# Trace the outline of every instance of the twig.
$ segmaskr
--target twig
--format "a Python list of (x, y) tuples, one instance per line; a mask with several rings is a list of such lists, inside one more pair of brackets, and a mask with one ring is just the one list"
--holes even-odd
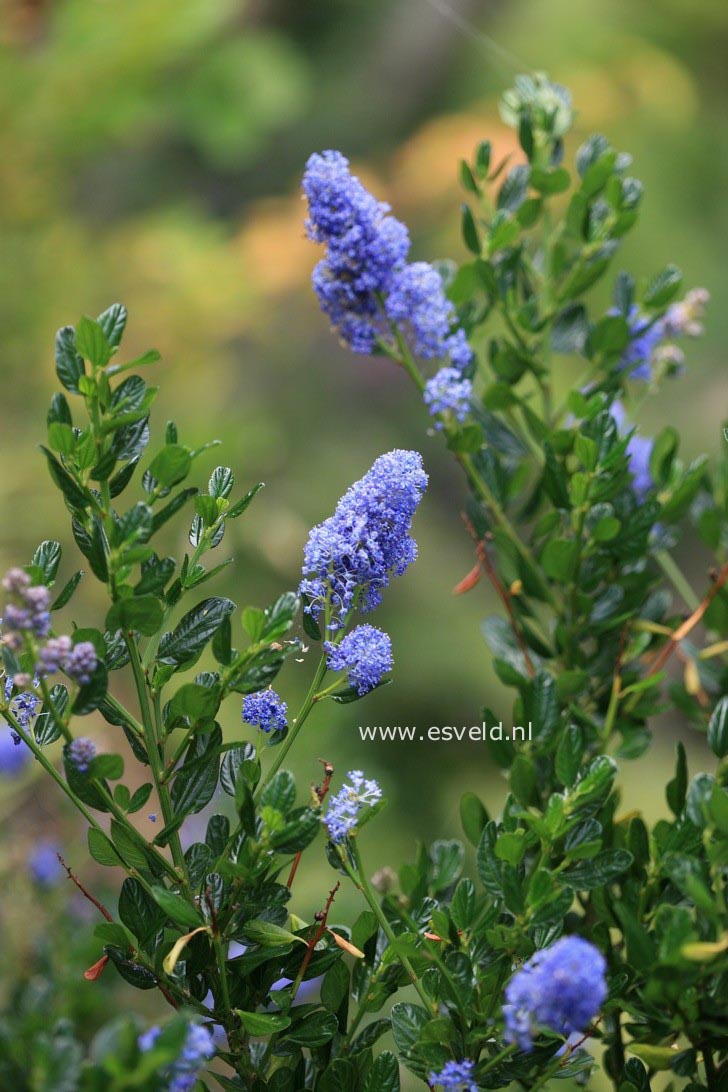
[(723, 566), (712, 587), (699, 605), (690, 615), (673, 633), (669, 641), (655, 659), (647, 674), (648, 677), (655, 674), (663, 668), (680, 641), (684, 639), (700, 621), (705, 614), (713, 599), (721, 589), (728, 579), (728, 563)]
[(292, 988), (291, 995), (291, 1005), (295, 998), (311, 959), (315, 948), (327, 930), (327, 919), (331, 906), (340, 887), (339, 881), (329, 893), (324, 909), (316, 912), (315, 917), (318, 927), (307, 942), (307, 949)]
[(70, 880), (74, 883), (84, 896), (88, 900), (98, 909), (108, 922), (113, 922), (114, 918), (105, 906), (99, 901), (88, 891), (74, 874), (60, 853), (57, 853), (57, 857), (62, 866), (66, 871)]
[[(532, 678), (535, 674), (535, 670), (529, 654), (528, 648), (512, 607), (511, 597), (501, 581), (488, 555), (487, 548), (485, 542), (479, 538), (469, 518), (463, 512), (462, 517), (465, 526), (475, 544), (476, 554), (480, 565), (487, 575), (493, 587), (503, 603), (508, 615), (511, 626), (523, 657), (528, 673)], [(471, 572), (465, 579), (464, 583), (473, 577)]]
[[(320, 786), (312, 786), (312, 791), (318, 800), (319, 805), (323, 802), (328, 792), (334, 771), (333, 765), (326, 760), (320, 759), (324, 772), (324, 778)], [(298, 851), (293, 861), (287, 883), (287, 887), (290, 889), (294, 880), (302, 855), (302, 851)]]

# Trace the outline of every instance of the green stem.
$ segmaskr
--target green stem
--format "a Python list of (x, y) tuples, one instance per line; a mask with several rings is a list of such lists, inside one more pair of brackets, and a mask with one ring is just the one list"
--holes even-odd
[(316, 672), (298, 715), (289, 732), (284, 742), (278, 746), (276, 756), (266, 775), (255, 790), (254, 799), (256, 803), (277, 772), (294, 742), (317, 699), (319, 687), (325, 675), (327, 669), (326, 656), (322, 655)]
[(143, 741), (144, 736), (144, 728), (123, 705), (108, 692), (105, 700), (111, 708), (123, 718), (129, 728)]
[[(357, 888), (361, 891), (378, 921), (385, 935), (395, 951), (397, 950), (398, 940), (389, 922), (384, 914), (366, 875), (361, 858), (360, 852), (356, 839), (352, 837), (351, 844), (356, 870), (352, 868), (345, 854), (341, 858), (345, 869)], [(424, 990), (407, 956), (397, 952), (397, 956), (408, 975), (423, 1004), (428, 1012), (436, 1011), (436, 1007)]]
[(2, 709), (2, 715), (10, 726), (29, 748), (46, 772), (53, 778), (64, 793), (81, 813), (90, 825), (103, 833), (102, 827), (84, 804), (76, 795), (55, 767), (48, 759), (33, 737), (20, 724), (10, 709)]
[[(152, 775), (166, 827), (173, 822), (174, 815), (168, 789), (163, 779), (163, 757), (160, 753), (159, 742), (159, 709), (155, 707), (156, 725), (150, 708), (144, 672), (134, 638), (125, 633), (124, 638), (129, 655), (140, 707), (145, 742)], [(191, 885), (178, 831), (170, 838), (170, 848), (177, 871), (177, 878), (182, 882), (187, 894), (191, 899)]]
[(692, 611), (696, 610), (700, 604), (700, 600), (690, 585), (671, 555), (665, 550), (657, 550), (654, 555), (659, 566)]
[(491, 1057), (485, 1066), (479, 1068), (479, 1074), (483, 1074), (489, 1071), (517, 1050), (517, 1044), (509, 1044), (495, 1055)]

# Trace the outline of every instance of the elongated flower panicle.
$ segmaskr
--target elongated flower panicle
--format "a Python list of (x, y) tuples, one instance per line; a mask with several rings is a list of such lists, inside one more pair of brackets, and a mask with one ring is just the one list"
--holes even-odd
[(379, 685), (385, 675), (392, 669), (393, 663), (391, 641), (388, 635), (381, 630), (368, 624), (363, 624), (356, 627), (342, 639), (338, 646), (326, 641), (323, 647), (327, 654), (327, 668), (332, 671), (346, 671), (349, 684), (362, 696)]
[[(462, 423), (468, 415), (472, 393), (472, 384), (470, 380), (462, 378), (458, 369), (447, 367), (442, 369), (426, 383), (423, 398), (432, 417), (451, 412), (457, 421)], [(438, 421), (435, 426), (438, 431), (444, 427), (442, 422)]]
[(316, 267), (312, 280), (321, 306), (346, 343), (357, 353), (369, 354), (375, 350), (377, 337), (386, 333), (386, 324), (378, 298), (388, 293), (394, 271), (404, 263), (409, 250), (409, 238), (406, 226), (390, 215), (390, 206), (376, 200), (350, 171), (348, 160), (337, 151), (326, 151), (309, 157), (303, 179), (303, 190), (308, 200), (309, 214), (306, 226), (309, 237), (315, 242), (326, 244), (326, 256)]
[(356, 827), (361, 812), (377, 803), (381, 799), (382, 793), (377, 781), (366, 779), (361, 771), (355, 770), (348, 773), (350, 784), (344, 784), (339, 792), (331, 799), (324, 821), (331, 841), (337, 844), (342, 843)]
[(269, 689), (245, 696), (242, 711), (242, 718), (244, 722), (258, 727), (264, 732), (281, 731), (287, 727), (287, 705), (273, 689)]
[(86, 773), (96, 755), (96, 747), (93, 741), (86, 737), (78, 737), (69, 744), (67, 750), (68, 759), (75, 769), (80, 773)]
[[(212, 1036), (206, 1027), (195, 1023), (191, 1023), (179, 1057), (165, 1069), (161, 1075), (165, 1082), (160, 1088), (165, 1092), (192, 1092), (203, 1064), (214, 1056), (216, 1050)], [(153, 1048), (161, 1033), (160, 1026), (154, 1026), (138, 1038), (138, 1044), (141, 1051), (146, 1052)]]
[(447, 1092), (478, 1092), (478, 1087), (474, 1079), (475, 1064), (470, 1059), (461, 1062), (451, 1061), (447, 1062), (440, 1073), (431, 1072), (429, 1076), (429, 1083), (433, 1086), (439, 1086)]
[(416, 556), (416, 545), (409, 533), (413, 516), (427, 485), (427, 479), (419, 452), (395, 450), (378, 458), (365, 476), (353, 484), (339, 502), (333, 515), (312, 529), (304, 552), (303, 578), (299, 590), (308, 600), (306, 610), (316, 619), (328, 604), (330, 613), (329, 628), (335, 630), (341, 627), (350, 611), (357, 605), (363, 612), (371, 610), (381, 601), (381, 594), (393, 575), (402, 575)]
[(414, 353), (423, 359), (441, 359), (449, 354), (453, 364), (460, 370), (469, 365), (472, 359), (472, 354), (462, 329), (451, 335), (451, 328), (456, 318), (455, 308), (445, 295), (442, 278), (435, 268), (428, 263), (420, 261), (406, 265), (394, 276), (386, 304), (386, 312), (390, 321), (398, 325), (405, 334)]
[(578, 937), (563, 937), (548, 948), (537, 952), (513, 977), (507, 985), (503, 1009), (507, 1041), (517, 1043), (522, 1050), (529, 1051), (533, 1048), (533, 1037), (541, 1026), (563, 1035), (584, 1031), (599, 1011), (607, 995), (606, 964), (603, 956), (594, 945)]
[(406, 226), (391, 215), (390, 205), (377, 200), (351, 172), (347, 158), (332, 150), (310, 156), (301, 183), (310, 211), (305, 225), (310, 240), (326, 246), (326, 254), (312, 273), (312, 283), (321, 307), (346, 344), (355, 353), (367, 355), (376, 351), (378, 341), (393, 345), (392, 323), (402, 330), (415, 354), (425, 359), (439, 359), (449, 356), (453, 366), (461, 370), (469, 365), (473, 356), (463, 330), (455, 329), (456, 311), (445, 295), (442, 279), (436, 269), (427, 262), (407, 263), (410, 241)]
[[(628, 441), (626, 451), (634, 492), (642, 500), (654, 486), (649, 464), (654, 445), (654, 441), (650, 438), (640, 436), (634, 431)], [(621, 402), (615, 401), (610, 408), (610, 413), (617, 425), (618, 430), (623, 434), (629, 431), (629, 425), (624, 407)]]

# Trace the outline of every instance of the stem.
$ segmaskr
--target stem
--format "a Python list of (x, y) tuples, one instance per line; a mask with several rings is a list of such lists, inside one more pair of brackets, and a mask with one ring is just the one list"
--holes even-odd
[[(144, 672), (135, 641), (126, 633), (124, 639), (129, 655), (141, 712), (145, 743), (151, 770), (165, 823), (168, 827), (174, 818), (170, 795), (163, 779), (163, 757), (160, 753), (159, 742), (159, 710), (157, 701), (154, 719), (150, 709)], [(191, 886), (178, 831), (170, 837), (170, 848), (179, 879), (183, 884), (187, 894), (191, 899)]]
[(279, 769), (313, 707), (318, 697), (318, 689), (323, 679), (327, 669), (326, 656), (322, 655), (316, 672), (295, 722), (292, 726), (285, 741), (278, 747), (276, 756), (265, 777), (258, 786), (254, 794), (254, 799), (256, 803)]
[(126, 726), (133, 730), (138, 737), (143, 740), (144, 736), (144, 728), (123, 705), (108, 692), (106, 693), (106, 701), (111, 708), (123, 718), (126, 723)]
[(655, 559), (665, 575), (671, 582), (691, 610), (696, 610), (700, 601), (680, 569), (670, 554), (665, 550), (657, 550), (654, 555)]
[(91, 826), (104, 833), (101, 825), (77, 796), (46, 756), (31, 734), (22, 727), (10, 709), (3, 709), (2, 715), (11, 727), (29, 748), (42, 766), (46, 770)]
[(521, 539), (487, 484), (477, 471), (470, 455), (466, 453), (456, 453), (456, 457), (466, 474), (471, 485), (475, 491), (487, 505), (500, 528), (507, 536), (523, 559), (531, 569), (534, 577), (538, 580), (545, 600), (555, 609), (556, 605), (552, 592), (540, 574), (540, 571), (530, 550)]
[[(352, 869), (344, 854), (341, 859), (345, 869), (357, 888), (361, 891), (378, 921), (389, 942), (396, 951), (398, 940), (377, 899), (370, 885), (364, 869), (356, 839), (352, 837), (351, 842), (352, 850), (357, 870)], [(407, 956), (403, 954), (397, 953), (397, 957), (406, 971), (423, 1004), (428, 1012), (436, 1011), (436, 1007), (424, 990)]]

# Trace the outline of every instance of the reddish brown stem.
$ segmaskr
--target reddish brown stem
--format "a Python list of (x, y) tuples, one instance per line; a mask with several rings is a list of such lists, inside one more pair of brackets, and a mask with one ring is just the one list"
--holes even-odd
[[(324, 778), (320, 786), (312, 786), (312, 791), (318, 799), (319, 806), (323, 802), (328, 792), (334, 771), (333, 765), (327, 761), (320, 759), (324, 772)], [(287, 883), (288, 888), (290, 889), (294, 880), (302, 855), (302, 851), (298, 851), (293, 861)]]
[(57, 855), (59, 861), (67, 873), (69, 878), (81, 892), (87, 900), (89, 900), (102, 914), (108, 922), (113, 922), (114, 920), (111, 914), (105, 906), (100, 902), (87, 890), (73, 873), (59, 852)]
[[(512, 607), (511, 596), (502, 583), (488, 555), (486, 543), (479, 538), (469, 518), (464, 513), (462, 516), (464, 524), (475, 544), (476, 554), (479, 563), (505, 607), (515, 637), (524, 658), (526, 669), (532, 678), (535, 674), (535, 670), (529, 654), (528, 648)], [(472, 579), (472, 573), (462, 583), (466, 583)]]
[(307, 949), (297, 976), (297, 982), (302, 981), (316, 946), (326, 931), (327, 927), (327, 919), (332, 904), (340, 886), (340, 882), (337, 882), (334, 888), (330, 891), (323, 910), (316, 913), (316, 920), (318, 924), (318, 928), (309, 939), (307, 943)]
[(692, 613), (673, 633), (670, 639), (655, 659), (647, 674), (649, 676), (653, 675), (660, 671), (665, 665), (681, 640), (685, 638), (700, 621), (705, 614), (713, 599), (717, 595), (728, 579), (728, 562), (720, 571), (712, 587), (699, 605)]

